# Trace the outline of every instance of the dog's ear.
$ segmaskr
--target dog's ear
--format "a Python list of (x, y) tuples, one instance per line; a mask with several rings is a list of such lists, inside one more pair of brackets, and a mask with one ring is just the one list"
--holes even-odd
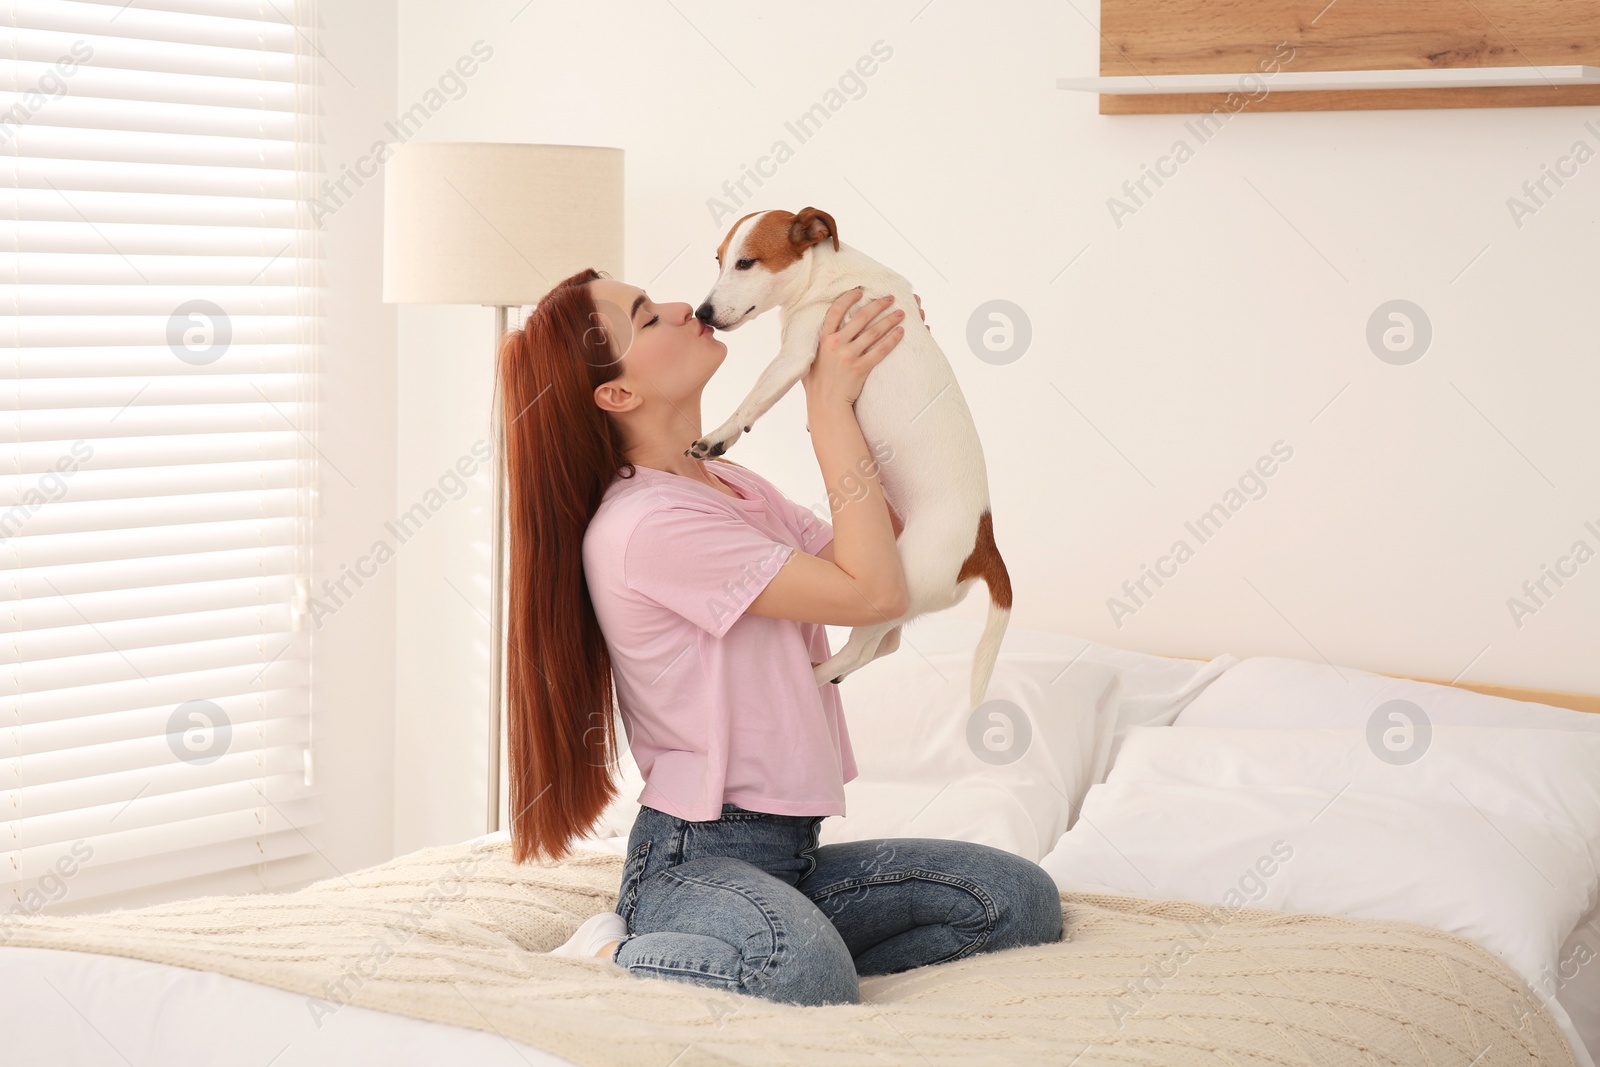
[(830, 214), (814, 207), (807, 207), (793, 217), (789, 230), (789, 241), (799, 249), (808, 248), (825, 239), (831, 237), (835, 251), (839, 250), (839, 239), (835, 222)]

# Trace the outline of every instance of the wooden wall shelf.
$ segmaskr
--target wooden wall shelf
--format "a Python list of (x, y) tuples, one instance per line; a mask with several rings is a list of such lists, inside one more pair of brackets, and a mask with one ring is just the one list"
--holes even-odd
[[(1100, 79), (1061, 79), (1062, 87), (1100, 92), (1099, 109), (1103, 114), (1421, 108), (1600, 105), (1600, 82), (1589, 76), (1529, 77), (1528, 73), (1600, 68), (1600, 0), (1309, 0), (1101, 0)], [(1197, 75), (1222, 76), (1221, 85), (1168, 80)], [(1498, 68), (1505, 80), (1485, 85), (1473, 79)], [(1351, 77), (1383, 80), (1392, 84), (1340, 84)], [(1318, 75), (1334, 80), (1316, 85)], [(1239, 80), (1251, 71), (1258, 79)], [(1146, 87), (1132, 92), (1134, 80)]]
[(1263, 72), (1147, 75), (1057, 79), (1057, 88), (1120, 95), (1176, 94), (1214, 92), (1254, 93), (1262, 85), (1270, 92), (1293, 91), (1343, 91), (1400, 89), (1583, 85), (1600, 85), (1600, 67), (1571, 65), (1555, 67), (1506, 67), (1313, 71), (1280, 70), (1270, 75)]

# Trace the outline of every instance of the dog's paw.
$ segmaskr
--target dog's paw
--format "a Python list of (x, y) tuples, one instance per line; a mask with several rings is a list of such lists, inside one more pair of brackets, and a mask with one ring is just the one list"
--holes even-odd
[(684, 453), (691, 458), (703, 460), (721, 456), (737, 441), (744, 431), (743, 427), (735, 421), (725, 425), (706, 437), (695, 441)]
[(694, 442), (684, 453), (688, 457), (699, 460), (704, 460), (720, 454), (720, 450), (716, 452), (712, 452), (712, 446), (705, 438)]

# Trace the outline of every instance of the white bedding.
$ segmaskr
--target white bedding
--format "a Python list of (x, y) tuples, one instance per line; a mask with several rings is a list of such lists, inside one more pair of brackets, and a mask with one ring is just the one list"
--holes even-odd
[(388, 1067), (428, 1067), (457, 1063), (486, 1067), (572, 1067), (570, 1061), (490, 1033), (347, 1005), (317, 1027), (306, 1007), (306, 997), (277, 988), (214, 973), (110, 955), (31, 948), (0, 948), (0, 1023), (6, 1067), (128, 1067), (128, 1063), (166, 1067), (347, 1067), (352, 1064), (382, 1064)]
[[(1372, 757), (1362, 730), (1272, 730), (1202, 727), (1135, 730), (1108, 781), (1091, 788), (1078, 823), (1041, 863), (1067, 892), (1111, 891), (1140, 897), (1411, 922), (1463, 936), (1494, 953), (1532, 984), (1557, 965), (1558, 949), (1594, 901), (1600, 840), (1600, 736), (1482, 727), (1436, 726), (1426, 759), (1399, 767)], [(1558, 1000), (1546, 1005), (1582, 1064), (1581, 1037)]]
[[(123, 957), (32, 948), (0, 948), (0, 1026), (7, 1064), (238, 1064), (242, 1067), (297, 1067), (368, 1062), (401, 1065), (447, 1062), (572, 1067), (565, 1059), (492, 1033), (348, 1005), (319, 1026), (301, 995), (228, 976)], [(905, 725), (893, 703), (907, 693), (937, 691), (919, 672), (939, 675), (937, 689), (965, 695), (963, 669), (976, 628), (950, 620), (912, 634), (927, 656), (900, 656), (847, 679), (847, 714), (864, 750), (863, 777), (851, 795), (855, 820), (828, 820), (825, 840), (910, 834), (978, 839), (1037, 857), (1033, 841), (1042, 825), (1075, 814), (1087, 767), (1060, 773), (1060, 749), (1041, 744), (1037, 762), (1023, 759), (985, 778), (999, 792), (988, 800), (971, 789), (938, 799), (926, 771), (949, 756), (906, 745)], [(1226, 725), (1223, 704), (1263, 704), (1231, 656), (1207, 664), (1141, 656), (1061, 637), (1016, 630), (1008, 635), (992, 694), (1016, 698), (1030, 717), (1094, 715), (1096, 759), (1087, 779), (1101, 781), (1130, 728), (1143, 724)], [(635, 809), (636, 780), (583, 847), (621, 854)], [(1551, 1015), (1571, 1045), (1578, 1067), (1595, 1067), (1571, 1021), (1557, 1010)], [(1047, 779), (1060, 800), (1046, 812), (1028, 810), (1028, 783)], [(907, 758), (903, 767), (882, 764), (890, 751)], [(1108, 668), (1118, 676), (1108, 692), (1100, 677)], [(1520, 723), (1560, 729), (1567, 724), (1532, 722), (1519, 716)], [(506, 839), (505, 830), (471, 840)], [(947, 750), (962, 739), (940, 736)], [(1595, 961), (1583, 977), (1600, 971)], [(1288, 725), (1279, 714), (1271, 725)]]
[[(119, 956), (47, 949), (0, 947), (0, 1031), (5, 1067), (128, 1067), (129, 1063), (162, 1067), (347, 1067), (352, 1064), (382, 1064), (386, 1067), (432, 1067), (444, 1063), (491, 1067), (574, 1067), (569, 1060), (492, 1033), (348, 1005), (316, 1022), (303, 995), (224, 975)], [(617, 840), (591, 839), (585, 847), (615, 852), (621, 847)], [(471, 840), (506, 839), (505, 831)]]
[[(1368, 727), (1377, 712), (1389, 701), (1407, 701), (1422, 709), (1431, 725), (1530, 729), (1591, 733), (1600, 731), (1600, 715), (1483, 694), (1450, 686), (1393, 678), (1351, 668), (1282, 657), (1251, 657), (1231, 667), (1186, 705), (1172, 725), (1179, 727), (1247, 728), (1262, 730), (1347, 729)], [(1539, 991), (1544, 997), (1554, 997), (1566, 1010), (1580, 1039), (1574, 1042), (1581, 1063), (1584, 1049), (1592, 1059), (1600, 1060), (1600, 908), (1599, 904), (1582, 919), (1560, 951), (1559, 973), (1543, 975)]]
[[(492, 1033), (348, 1005), (317, 1027), (303, 997), (284, 990), (218, 974), (116, 956), (27, 948), (0, 948), (0, 1033), (5, 1034), (5, 1064), (21, 1067), (126, 1067), (127, 1063), (171, 1065), (205, 1064), (217, 1067), (332, 1067), (355, 1063), (381, 1063), (391, 1067), (463, 1062), (486, 1067), (574, 1067), (568, 1060)], [(1553, 1018), (1572, 1048), (1577, 1067), (1595, 1067), (1569, 1020), (1553, 1012)], [(621, 854), (623, 838), (589, 838), (584, 847)], [(474, 838), (472, 842), (507, 838), (503, 831)]]
[[(1319, 1065), (1480, 1063), (1481, 1067), (1573, 1067), (1567, 1040), (1550, 1014), (1536, 1009), (1521, 1024), (1504, 1010), (1519, 988), (1514, 975), (1483, 949), (1450, 934), (1408, 925), (1244, 909), (1225, 916), (1207, 905), (1106, 896), (1062, 899), (1069, 942), (988, 955), (864, 984), (862, 1005), (808, 1010), (664, 982), (637, 981), (606, 967), (544, 957), (615, 885), (623, 858), (582, 852), (563, 864), (518, 867), (504, 841), (483, 848), (458, 845), (427, 849), (289, 894), (213, 898), (75, 919), (36, 917), (16, 929), (14, 944), (133, 955), (262, 982), (334, 1004), (350, 999), (370, 1007), (520, 1039), (593, 1067), (797, 1061), (873, 1067), (913, 1061), (1010, 1067), (1017, 1062), (1154, 1063), (1226, 1062)], [(418, 907), (433, 915), (424, 951), (396, 951), (370, 971), (371, 945)], [(470, 862), (480, 875), (461, 899), (429, 896)], [(183, 1062), (218, 1062), (188, 1039), (161, 1050)], [(209, 1025), (204, 1040), (259, 1039), (260, 1029)], [(182, 1010), (187, 1004), (167, 1009), (167, 1026), (191, 1026)], [(384, 1062), (376, 1048), (365, 1048), (352, 1062)], [(338, 991), (329, 985), (359, 973), (368, 978)], [(267, 1047), (269, 1067), (289, 1052)], [(1329, 1029), (1329, 1003), (1337, 1005), (1337, 1025)]]

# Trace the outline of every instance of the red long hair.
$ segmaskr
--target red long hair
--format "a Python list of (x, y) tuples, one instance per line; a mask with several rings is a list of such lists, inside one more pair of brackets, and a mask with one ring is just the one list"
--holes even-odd
[(564, 856), (572, 839), (591, 828), (616, 793), (612, 772), (619, 753), (613, 710), (613, 682), (609, 655), (588, 591), (581, 558), (585, 530), (615, 476), (633, 477), (618, 426), (593, 400), (593, 389), (622, 372), (586, 283), (602, 276), (590, 268), (563, 280), (538, 303), (520, 330), (508, 332), (500, 342), (497, 365), (509, 499), (507, 658), (507, 712), (509, 795), (514, 862)]

